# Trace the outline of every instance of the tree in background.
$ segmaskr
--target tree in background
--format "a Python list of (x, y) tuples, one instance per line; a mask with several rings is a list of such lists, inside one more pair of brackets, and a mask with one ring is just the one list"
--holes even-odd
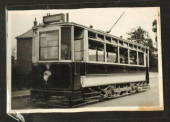
[(150, 62), (150, 68), (151, 70), (155, 70), (158, 71), (158, 60), (156, 55), (154, 54), (155, 50), (157, 50), (153, 45), (153, 40), (149, 37), (149, 33), (143, 29), (139, 26), (139, 27), (136, 28), (131, 30), (129, 33), (127, 33), (129, 37), (127, 38), (130, 40), (134, 42), (136, 42), (144, 45), (149, 47), (149, 53), (150, 57), (149, 62), (150, 60), (149, 64)]
[(134, 42), (135, 42), (146, 45), (148, 44), (148, 40), (147, 40), (149, 36), (148, 32), (143, 29), (139, 26), (140, 27), (134, 28), (128, 33), (127, 33), (129, 37), (128, 39)]

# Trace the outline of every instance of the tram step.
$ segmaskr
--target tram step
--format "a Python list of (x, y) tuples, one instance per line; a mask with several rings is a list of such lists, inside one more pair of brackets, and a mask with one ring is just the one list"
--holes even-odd
[(82, 103), (81, 103), (71, 106), (74, 107), (78, 107), (84, 105), (85, 105), (89, 104), (94, 103), (99, 101), (97, 99), (85, 101)]
[(99, 95), (95, 96), (87, 97), (86, 96), (84, 100), (86, 101), (94, 99), (98, 99), (102, 97)]
[(93, 92), (84, 93), (84, 95), (90, 95), (95, 94), (99, 94), (99, 92), (95, 92), (97, 91)]

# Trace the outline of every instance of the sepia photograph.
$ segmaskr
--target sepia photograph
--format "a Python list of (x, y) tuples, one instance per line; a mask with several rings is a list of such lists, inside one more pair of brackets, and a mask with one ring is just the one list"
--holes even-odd
[(7, 97), (7, 113), (13, 113), (18, 112), (22, 113), (53, 112), (74, 112), (97, 111), (159, 111), (164, 110), (163, 99), (162, 57), (161, 38), (161, 32), (160, 7), (114, 7), (110, 8), (94, 8), (72, 9), (57, 9), (35, 10), (8, 10), (7, 13)]

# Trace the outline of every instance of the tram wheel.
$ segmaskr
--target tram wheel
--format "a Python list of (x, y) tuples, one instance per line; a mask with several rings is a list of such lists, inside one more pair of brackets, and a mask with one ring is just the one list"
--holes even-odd
[(114, 94), (112, 87), (108, 87), (103, 90), (104, 92), (104, 98), (113, 98), (113, 94)]

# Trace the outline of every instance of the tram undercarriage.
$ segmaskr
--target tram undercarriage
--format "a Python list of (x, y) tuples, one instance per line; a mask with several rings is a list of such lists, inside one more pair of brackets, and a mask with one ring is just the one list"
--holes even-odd
[(145, 82), (147, 81), (139, 81), (137, 82), (133, 82), (125, 83), (113, 84), (102, 86), (91, 87), (85, 88), (80, 89), (82, 90), (68, 91), (51, 90), (47, 89), (35, 89), (31, 91), (31, 102), (35, 105), (37, 105), (49, 108), (52, 107), (75, 107), (80, 106), (86, 104), (104, 101), (107, 100), (125, 96), (137, 93), (143, 92), (149, 89), (150, 89), (150, 87), (148, 83)]

